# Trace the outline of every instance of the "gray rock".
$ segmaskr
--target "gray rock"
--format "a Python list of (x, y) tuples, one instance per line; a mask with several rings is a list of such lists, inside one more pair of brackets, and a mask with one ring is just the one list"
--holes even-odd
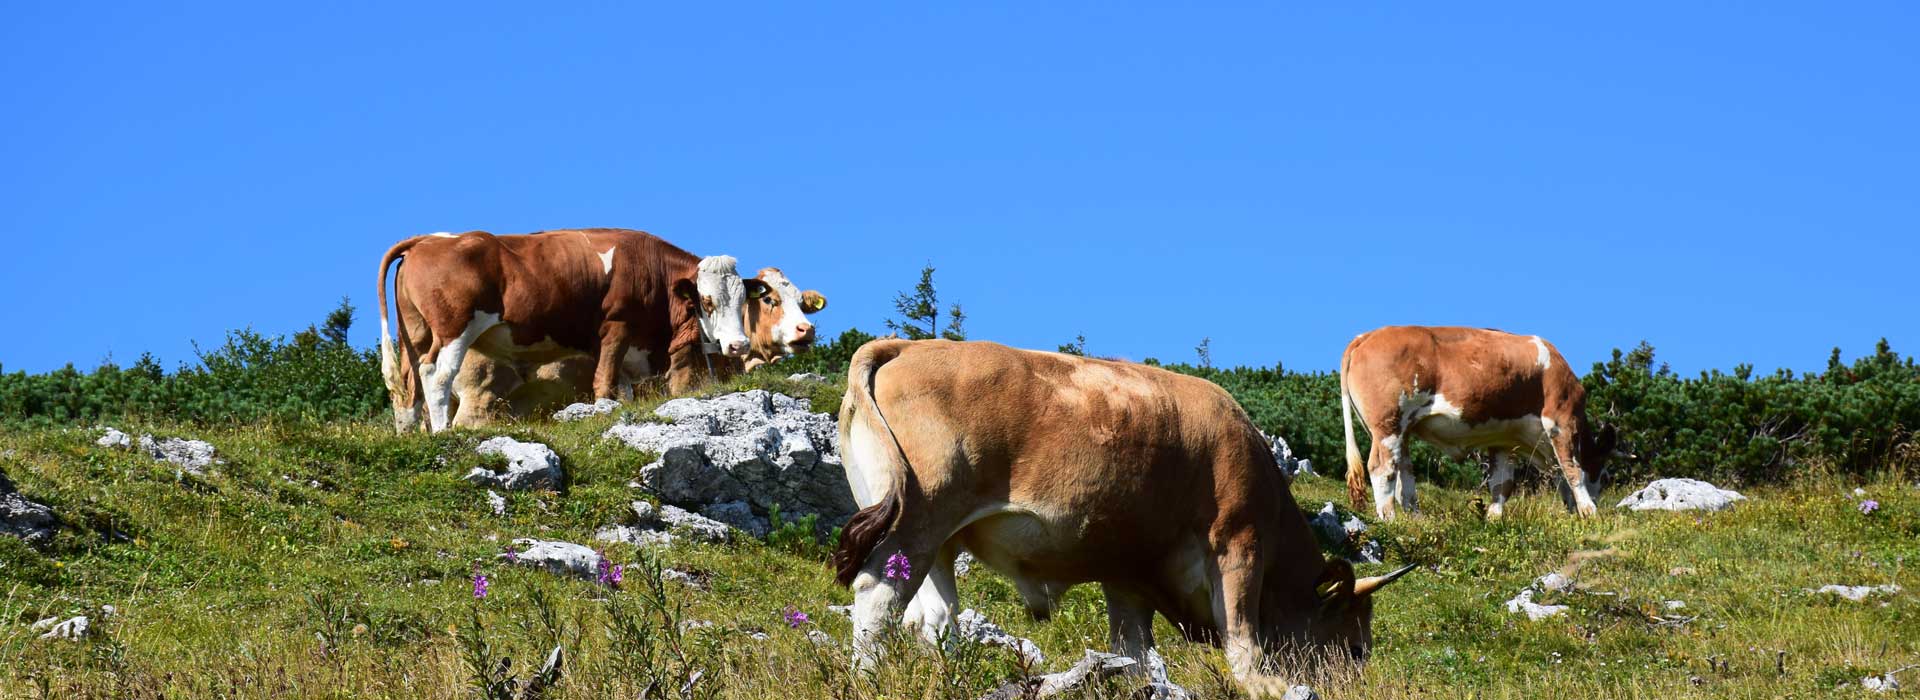
[(1302, 476), (1318, 476), (1311, 467), (1310, 460), (1296, 458), (1289, 445), (1282, 437), (1270, 435), (1261, 430), (1261, 437), (1266, 440), (1280, 469), (1291, 478), (1298, 478)]
[(665, 402), (654, 413), (672, 424), (645, 423), (613, 426), (602, 436), (659, 456), (656, 461), (643, 468), (638, 483), (667, 502), (695, 509), (714, 504), (745, 503), (758, 519), (775, 506), (792, 519), (816, 514), (822, 532), (845, 523), (856, 509), (839, 455), (837, 428), (832, 415), (810, 412), (809, 401), (756, 389), (709, 399), (683, 398)]
[(1721, 511), (1730, 508), (1738, 501), (1747, 500), (1744, 496), (1734, 491), (1719, 488), (1707, 482), (1683, 478), (1658, 479), (1619, 502), (1617, 506), (1637, 511), (1652, 510), (1682, 511), (1689, 510)]
[(505, 498), (489, 488), (487, 492), (487, 498), (490, 510), (496, 516), (500, 516), (504, 517), (506, 513), (507, 502)]
[(956, 557), (953, 566), (954, 572), (956, 576), (965, 576), (969, 574), (976, 561), (975, 557), (968, 551), (962, 549)]
[(131, 449), (133, 442), (130, 436), (112, 427), (105, 427), (103, 436), (96, 441), (97, 446), (110, 448)]
[[(1340, 517), (1332, 502), (1326, 502), (1322, 509), (1310, 518), (1310, 524), (1325, 540), (1335, 543), (1351, 543), (1368, 529), (1366, 524), (1356, 516), (1351, 516), (1343, 521)], [(1376, 541), (1367, 541), (1355, 547), (1356, 555), (1348, 559), (1355, 563), (1382, 563), (1383, 547)]]
[(1045, 663), (1045, 658), (1038, 646), (1030, 640), (1014, 636), (985, 619), (984, 615), (974, 609), (969, 608), (962, 611), (956, 618), (956, 630), (958, 638), (980, 644), (1009, 648), (1020, 654), (1030, 666), (1037, 667)]
[(743, 501), (705, 505), (699, 510), (702, 515), (742, 531), (755, 538), (765, 538), (771, 529), (769, 520), (754, 515), (749, 505)]
[(636, 522), (642, 525), (659, 525), (659, 509), (651, 502), (640, 500), (631, 503), (631, 509), (636, 517)]
[(1016, 698), (1044, 698), (1056, 696), (1085, 686), (1139, 665), (1138, 661), (1128, 657), (1090, 650), (1086, 650), (1083, 658), (1068, 670), (1031, 679), (1022, 679), (1011, 682), (984, 696), (981, 700), (1012, 700)]
[(1510, 613), (1523, 614), (1530, 620), (1536, 621), (1565, 613), (1569, 608), (1564, 605), (1546, 605), (1534, 603), (1533, 598), (1535, 590), (1530, 587), (1523, 590), (1515, 597), (1506, 602), (1506, 607)]
[(167, 462), (176, 465), (176, 475), (188, 474), (204, 477), (206, 468), (225, 463), (217, 457), (215, 447), (205, 441), (175, 438), (154, 439), (151, 435), (142, 435), (137, 441), (138, 448), (151, 456), (154, 460)]
[(600, 399), (591, 404), (583, 403), (574, 403), (554, 413), (552, 417), (556, 422), (571, 422), (585, 419), (590, 417), (610, 414), (619, 409), (621, 404), (613, 399)]
[(659, 521), (668, 529), (676, 534), (711, 543), (724, 543), (732, 540), (732, 529), (726, 524), (696, 513), (690, 512), (675, 506), (668, 505), (660, 508)]
[(790, 381), (799, 382), (808, 382), (825, 384), (829, 381), (827, 377), (817, 373), (805, 372), (792, 374), (786, 378)]
[(836, 646), (837, 642), (829, 635), (825, 632), (817, 629), (813, 629), (808, 631), (806, 635), (809, 641), (818, 646)]
[(495, 472), (483, 467), (475, 467), (463, 478), (477, 485), (513, 490), (547, 489), (558, 490), (564, 482), (564, 473), (561, 468), (559, 456), (544, 444), (518, 441), (509, 437), (501, 436), (489, 439), (476, 446), (475, 451), (482, 456), (498, 455), (506, 457), (509, 463), (505, 472)]
[(1146, 691), (1149, 700), (1191, 700), (1194, 696), (1187, 690), (1171, 681), (1165, 659), (1153, 648), (1149, 648), (1146, 655), (1145, 664), (1149, 681)]
[(0, 472), (0, 534), (20, 538), (30, 546), (43, 547), (51, 542), (58, 520), (50, 507), (27, 499), (20, 493), (4, 472)]
[[(593, 549), (582, 545), (559, 541), (547, 541), (529, 538), (521, 538), (513, 540), (517, 553), (511, 558), (510, 563), (528, 567), (544, 569), (554, 574), (574, 576), (591, 580), (598, 576), (603, 557)], [(498, 559), (509, 560), (509, 554), (496, 555)]]
[(632, 544), (642, 546), (664, 546), (671, 545), (675, 538), (673, 534), (667, 531), (622, 525), (611, 525), (602, 528), (596, 532), (594, 539), (600, 542)]
[(1854, 602), (1861, 602), (1871, 595), (1878, 594), (1892, 594), (1900, 592), (1902, 588), (1896, 584), (1887, 584), (1876, 586), (1849, 586), (1833, 584), (1828, 584), (1812, 592), (1823, 594), (1830, 593)]
[(79, 640), (89, 635), (90, 627), (90, 622), (88, 617), (81, 615), (62, 621), (57, 618), (48, 618), (37, 621), (30, 628), (30, 632), (38, 634), (40, 639), (47, 640), (57, 639), (64, 640)]

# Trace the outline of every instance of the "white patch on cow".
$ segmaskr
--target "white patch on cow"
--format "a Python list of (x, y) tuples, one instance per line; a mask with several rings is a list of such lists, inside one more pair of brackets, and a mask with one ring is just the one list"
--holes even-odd
[(610, 247), (607, 251), (597, 254), (601, 261), (603, 266), (603, 274), (610, 274), (613, 264), (613, 259), (614, 253), (617, 247)]
[(1401, 438), (1397, 436), (1388, 436), (1381, 439), (1381, 445), (1391, 452), (1397, 457), (1399, 453), (1402, 442)]
[(1551, 417), (1542, 416), (1540, 420), (1542, 432), (1546, 437), (1551, 438), (1558, 435), (1557, 423)]
[(737, 261), (730, 256), (710, 256), (700, 261), (696, 277), (696, 287), (701, 297), (714, 301), (714, 311), (709, 315), (701, 305), (697, 319), (706, 338), (719, 345), (722, 353), (736, 357), (745, 357), (750, 342), (744, 331), (744, 305), (747, 301), (744, 282), (737, 271)]
[(799, 327), (807, 322), (805, 314), (800, 305), (802, 291), (785, 276), (783, 272), (775, 268), (766, 268), (759, 271), (757, 277), (769, 285), (774, 293), (780, 298), (780, 319), (773, 329), (773, 338), (783, 355), (790, 355), (794, 352), (790, 345), (801, 336)]
[(1543, 339), (1538, 336), (1531, 336), (1530, 339), (1537, 349), (1537, 360), (1541, 368), (1545, 369), (1549, 368), (1551, 355), (1548, 348)]
[(1443, 394), (1434, 393), (1432, 397), (1428, 415), (1446, 417), (1456, 420), (1460, 420), (1463, 414), (1461, 408), (1449, 402)]
[(848, 444), (843, 456), (846, 476), (857, 507), (864, 508), (875, 505), (886, 495), (884, 491), (892, 482), (891, 473), (895, 450), (884, 434), (868, 425), (874, 419), (864, 415), (864, 411), (857, 411), (849, 429)]
[(500, 315), (483, 311), (475, 311), (473, 317), (459, 336), (449, 340), (437, 351), (431, 361), (421, 363), (421, 372), (431, 431), (438, 432), (447, 428), (450, 422), (449, 415), (453, 385), (465, 356), (468, 351), (482, 335), (500, 323)]
[(428, 235), (435, 237), (444, 238), (458, 238), (457, 234), (446, 232), (436, 232)]

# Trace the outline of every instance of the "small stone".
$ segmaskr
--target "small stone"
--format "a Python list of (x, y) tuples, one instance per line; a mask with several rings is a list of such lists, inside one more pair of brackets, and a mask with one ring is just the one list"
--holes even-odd
[(677, 507), (669, 505), (660, 508), (660, 521), (669, 529), (675, 533), (710, 543), (721, 543), (730, 542), (732, 538), (732, 528), (723, 523)]
[(1707, 482), (1683, 478), (1658, 479), (1619, 502), (1617, 506), (1637, 511), (1652, 510), (1684, 511), (1689, 510), (1721, 511), (1730, 508), (1737, 502), (1747, 498), (1734, 491), (1719, 488)]
[(487, 497), (490, 509), (495, 516), (506, 516), (507, 502), (505, 498), (491, 489), (487, 491)]
[(477, 454), (485, 456), (499, 455), (506, 457), (509, 463), (505, 472), (495, 472), (483, 467), (475, 467), (464, 478), (471, 483), (510, 490), (544, 489), (557, 491), (564, 483), (564, 474), (560, 466), (560, 457), (544, 444), (519, 441), (509, 437), (499, 436), (482, 442), (474, 449)]
[(824, 384), (829, 382), (828, 378), (821, 374), (809, 372), (791, 374), (786, 378), (790, 381), (799, 382), (808, 382)]
[(699, 509), (702, 515), (744, 532), (757, 539), (766, 537), (771, 529), (769, 522), (764, 518), (756, 516), (749, 505), (744, 501), (733, 501), (724, 503), (709, 504)]
[(128, 449), (132, 448), (132, 438), (125, 433), (111, 427), (107, 427), (102, 437), (96, 441), (96, 445), (103, 447)]
[(156, 439), (149, 435), (142, 435), (137, 441), (138, 448), (156, 461), (167, 462), (176, 465), (176, 477), (185, 475), (204, 476), (206, 468), (225, 463), (216, 456), (215, 447), (205, 441), (176, 438)]
[(31, 546), (43, 547), (51, 543), (58, 520), (50, 507), (30, 500), (18, 492), (16, 487), (4, 472), (0, 472), (0, 534), (19, 538)]
[(837, 643), (832, 637), (823, 631), (815, 629), (808, 631), (806, 635), (809, 641), (818, 646), (835, 646)]
[(1012, 635), (985, 619), (984, 615), (976, 610), (969, 608), (962, 611), (955, 620), (957, 631), (959, 637), (979, 644), (1009, 648), (1020, 654), (1030, 666), (1038, 667), (1044, 664), (1045, 657), (1037, 645), (1030, 640)]
[(1684, 601), (1678, 600), (1666, 600), (1663, 604), (1666, 610), (1678, 610), (1683, 608), (1687, 605)]
[(582, 420), (590, 417), (610, 414), (620, 408), (620, 402), (610, 399), (600, 399), (592, 404), (582, 403), (574, 403), (554, 413), (552, 417), (556, 422), (570, 422)]
[(1083, 658), (1066, 671), (1045, 675), (1033, 680), (1023, 679), (1015, 680), (984, 696), (981, 700), (1012, 700), (1016, 698), (1047, 698), (1078, 689), (1139, 665), (1138, 661), (1128, 657), (1090, 650), (1086, 650)]
[(958, 577), (967, 576), (976, 562), (976, 560), (970, 552), (963, 550), (958, 553), (955, 559), (953, 566), (954, 573)]
[(513, 539), (516, 552), (511, 559), (507, 553), (498, 554), (496, 558), (516, 565), (542, 569), (558, 575), (568, 575), (591, 580), (598, 576), (603, 557), (593, 549), (582, 545), (559, 541), (547, 541), (529, 538)]
[(1669, 572), (1669, 576), (1674, 577), (1697, 575), (1697, 570), (1692, 567), (1672, 567)]
[(1563, 592), (1572, 588), (1573, 584), (1571, 579), (1557, 572), (1551, 572), (1536, 579), (1535, 586), (1541, 590), (1548, 592)]
[(1522, 590), (1517, 596), (1505, 603), (1509, 613), (1525, 614), (1529, 620), (1536, 621), (1566, 613), (1569, 608), (1564, 605), (1545, 605), (1533, 603), (1534, 589), (1528, 588)]
[(1815, 590), (1814, 593), (1831, 593), (1851, 601), (1860, 602), (1871, 595), (1878, 594), (1891, 594), (1900, 592), (1902, 588), (1896, 584), (1887, 584), (1876, 586), (1850, 586), (1830, 584)]
[(31, 632), (40, 633), (39, 639), (79, 640), (89, 635), (90, 621), (86, 616), (76, 616), (60, 622), (57, 618), (48, 618), (38, 621), (30, 628)]

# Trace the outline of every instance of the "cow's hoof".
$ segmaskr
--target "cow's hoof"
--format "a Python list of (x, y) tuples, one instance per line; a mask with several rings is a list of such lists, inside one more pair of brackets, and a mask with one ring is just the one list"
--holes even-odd
[(1503, 506), (1500, 504), (1494, 504), (1487, 507), (1485, 516), (1487, 521), (1497, 521), (1503, 519)]
[(1591, 504), (1582, 504), (1578, 506), (1577, 511), (1580, 517), (1588, 518), (1597, 516), (1597, 510), (1595, 506)]

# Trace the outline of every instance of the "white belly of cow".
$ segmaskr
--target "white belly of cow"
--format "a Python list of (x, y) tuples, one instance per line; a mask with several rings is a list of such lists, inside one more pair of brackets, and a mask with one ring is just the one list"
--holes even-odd
[(1424, 440), (1441, 448), (1452, 456), (1459, 456), (1460, 451), (1502, 447), (1515, 447), (1546, 450), (1550, 449), (1550, 436), (1541, 418), (1532, 415), (1510, 419), (1499, 419), (1476, 423), (1469, 423), (1455, 416), (1438, 414), (1425, 417), (1415, 424), (1412, 432)]
[(549, 337), (529, 345), (518, 345), (513, 341), (511, 327), (500, 323), (484, 334), (474, 345), (474, 349), (491, 357), (534, 363), (545, 363), (587, 354), (574, 349), (561, 346)]

